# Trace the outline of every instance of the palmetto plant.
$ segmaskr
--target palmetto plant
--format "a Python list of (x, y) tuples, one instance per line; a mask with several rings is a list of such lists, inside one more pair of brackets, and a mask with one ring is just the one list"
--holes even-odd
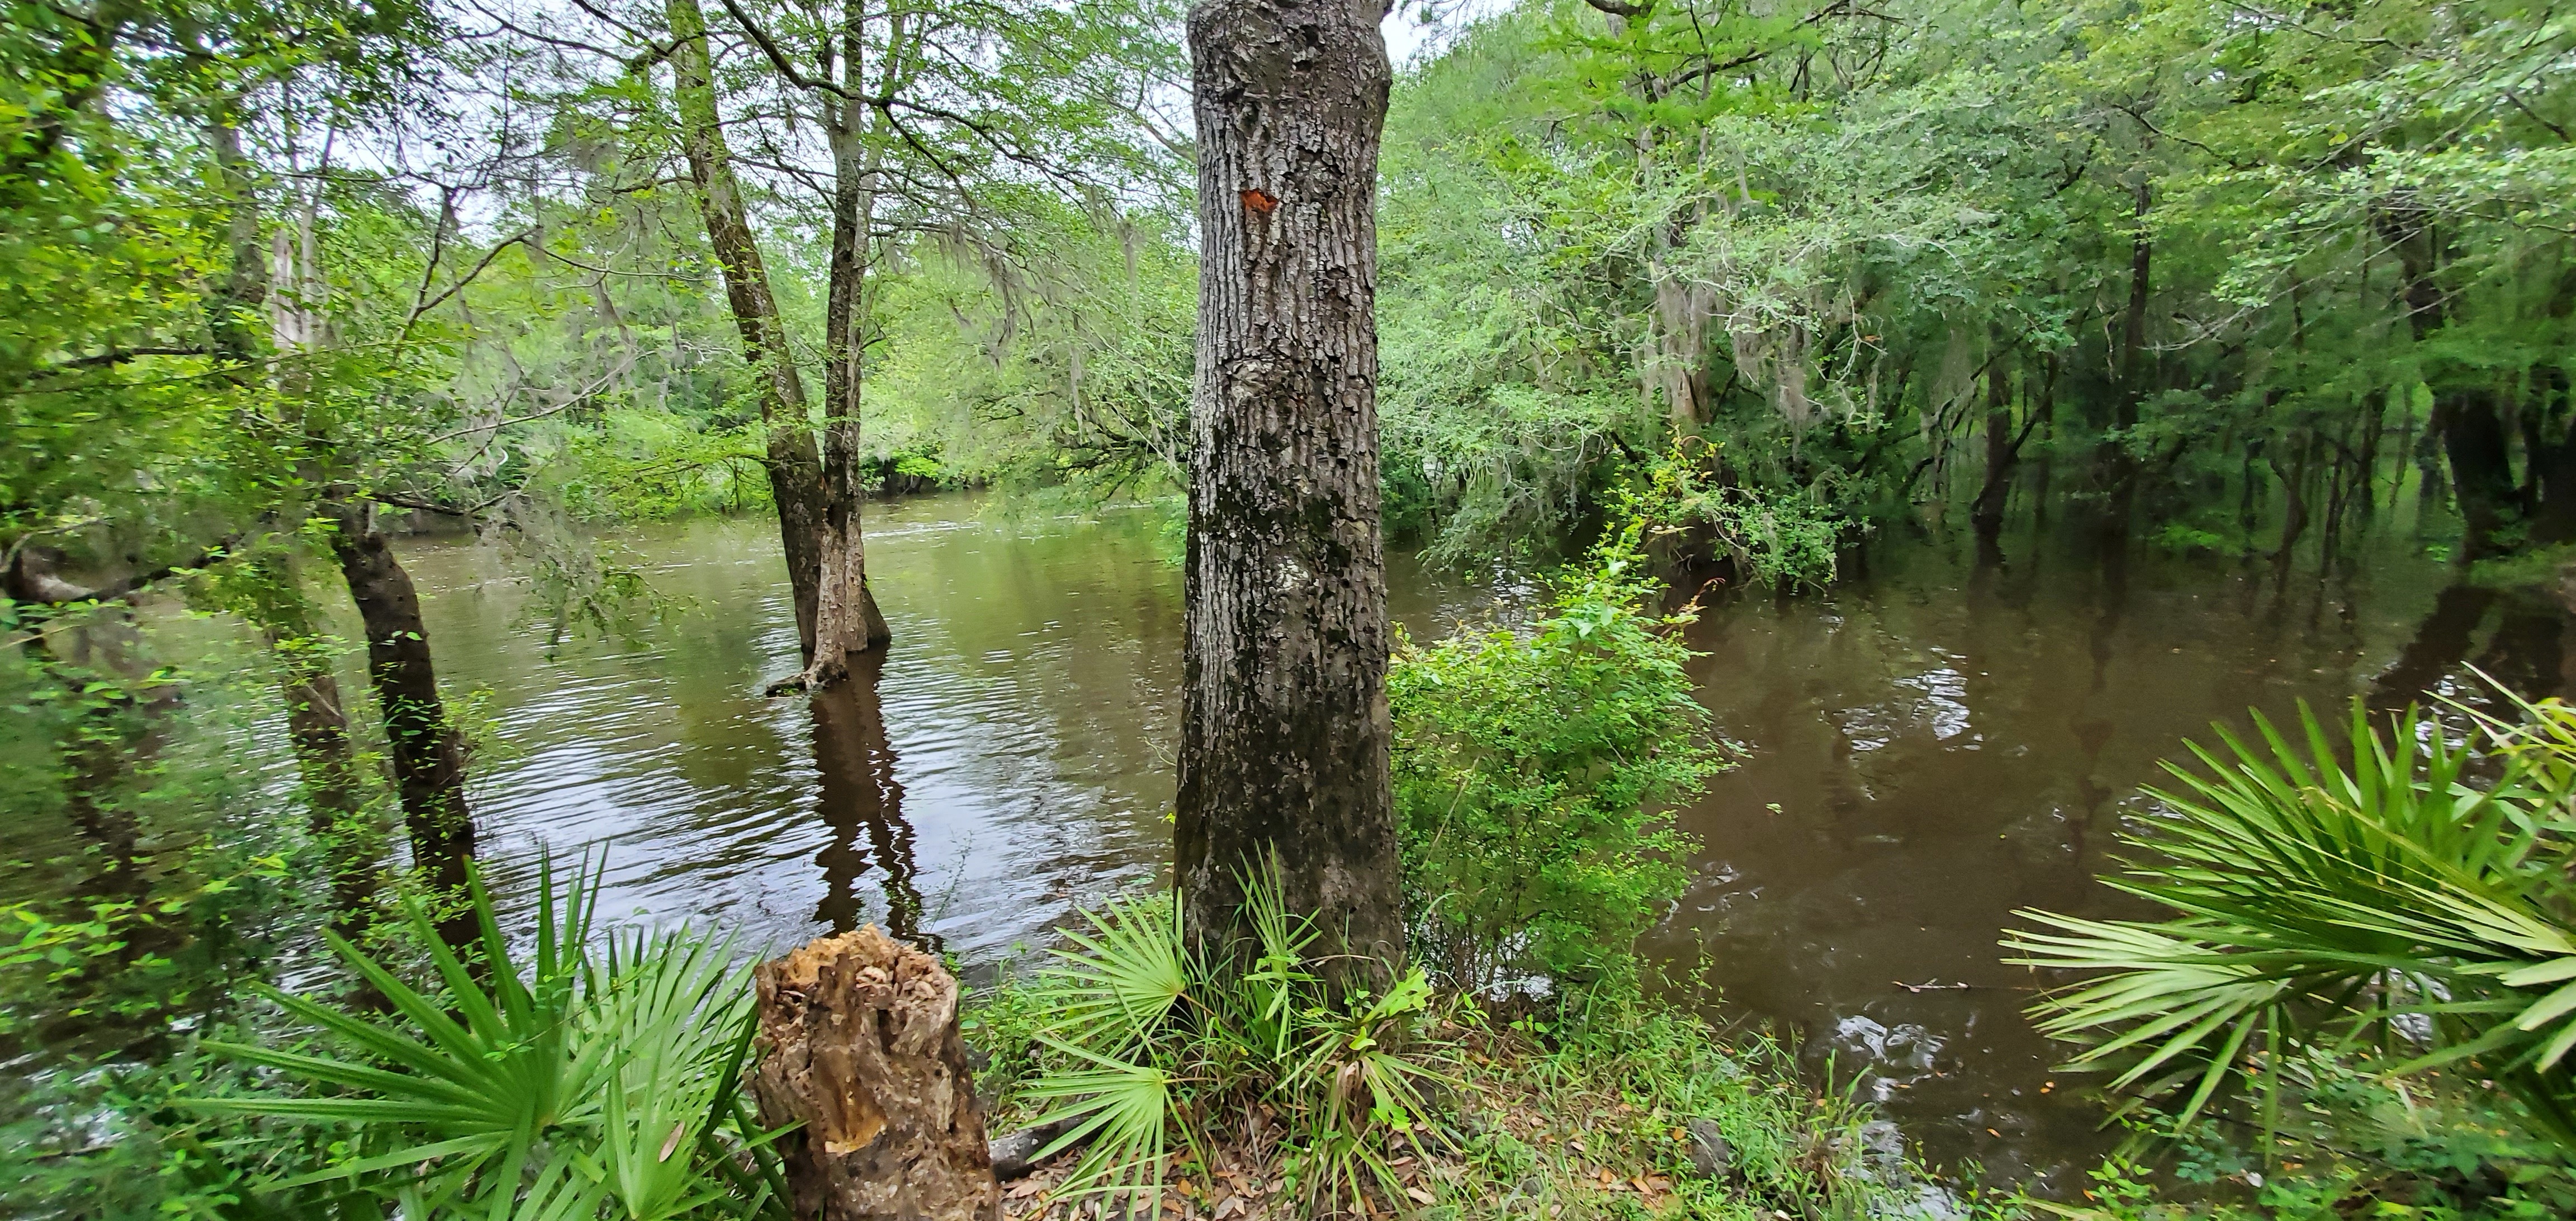
[(438, 986), (424, 992), (335, 935), (330, 944), (384, 999), (391, 1013), (380, 1019), (283, 993), (271, 994), (286, 1011), (317, 1028), (338, 1053), (214, 1043), (212, 1050), (276, 1070), (306, 1087), (293, 1095), (208, 1101), (201, 1107), (355, 1128), (354, 1156), (330, 1169), (271, 1185), (278, 1191), (331, 1190), (350, 1200), (400, 1201), (405, 1216), (452, 1215), (533, 1221), (612, 1217), (632, 1221), (707, 1215), (785, 1217), (784, 1190), (769, 1142), (737, 1091), (752, 1028), (748, 964), (738, 963), (732, 942), (691, 932), (619, 934), (592, 945), (597, 880), (575, 873), (558, 892), (550, 869), (541, 876), (535, 935), (527, 959), (515, 958), (478, 873), (469, 889), (484, 961), (472, 967), (439, 939), (432, 916), (413, 900), (405, 913), (434, 970)]
[(2410, 709), (2380, 731), (2357, 705), (2341, 743), (2303, 705), (2298, 743), (2256, 716), (2257, 744), (2219, 728), (2222, 753), (2191, 746), (2204, 771), (2167, 763), (2180, 791), (2149, 790), (2167, 809), (2125, 839), (2142, 851), (2113, 886), (2174, 911), (2160, 921), (2097, 921), (2038, 911), (2016, 913), (2040, 927), (2007, 935), (2017, 964), (2102, 973), (2038, 1000), (2033, 1011), (2045, 1033), (2085, 1045), (2075, 1066), (2119, 1069), (2113, 1083), (2142, 1097), (2178, 1096), (2184, 1121), (2249, 1080), (2270, 1089), (2290, 1051), (2306, 1045), (2392, 1056), (2391, 1072), (2462, 1066), (2514, 1093), (2543, 1131), (2576, 1145), (2576, 1086), (2568, 1057), (2576, 1047), (2576, 828), (2567, 799), (2576, 789), (2576, 712), (2554, 700), (2522, 704), (2519, 724), (2474, 714), (2475, 735), (2455, 742), (2439, 721)]
[(1243, 878), (1251, 936), (1232, 954), (1208, 956), (1192, 951), (1177, 905), (1167, 896), (1121, 901), (1091, 913), (1033, 985), (1032, 1004), (1043, 1016), (1038, 1042), (1055, 1054), (1050, 1069), (1026, 1088), (1029, 1098), (1058, 1105), (1045, 1119), (1068, 1126), (1046, 1153), (1089, 1142), (1062, 1191), (1131, 1197), (1145, 1212), (1159, 1212), (1164, 1175), (1174, 1142), (1205, 1155), (1201, 1119), (1265, 1106), (1284, 1116), (1290, 1177), (1316, 1213), (1355, 1206), (1367, 1183), (1401, 1194), (1383, 1151), (1390, 1132), (1411, 1131), (1426, 1111), (1419, 1086), (1440, 1074), (1412, 1036), (1429, 1011), (1430, 987), (1417, 968), (1380, 994), (1359, 992), (1334, 999), (1304, 957), (1317, 935), (1310, 918), (1284, 909), (1273, 862)]

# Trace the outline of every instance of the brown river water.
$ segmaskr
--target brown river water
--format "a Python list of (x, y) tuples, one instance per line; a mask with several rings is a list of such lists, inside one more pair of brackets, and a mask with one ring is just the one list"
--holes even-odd
[[(1744, 758), (1679, 819), (1701, 842), (1688, 892), (1648, 939), (1651, 954), (1706, 971), (1710, 1014), (1796, 1042), (1817, 1075), (1877, 1099), (1934, 1163), (2063, 1191), (2108, 1147), (2099, 1105), (2020, 1016), (2035, 977), (2000, 963), (1995, 939), (2017, 908), (2120, 911), (2094, 874), (2112, 866), (2120, 823), (2153, 811), (2137, 788), (2213, 720), (2369, 697), (2396, 704), (2425, 689), (2475, 698), (2474, 664), (2535, 693), (2562, 690), (2564, 612), (2549, 599), (2446, 588), (2448, 572), (2397, 536), (2330, 576), (2140, 555), (2111, 560), (2057, 537), (2008, 539), (2002, 568), (1974, 568), (1964, 542), (1882, 539), (1867, 572), (1820, 597), (1717, 596), (1692, 630), (1701, 697)], [(695, 607), (630, 639), (568, 641), (552, 651), (522, 615), (527, 589), (500, 557), (463, 540), (407, 543), (444, 680), (482, 690), (494, 745), (479, 761), (472, 795), (489, 860), (523, 887), (539, 852), (607, 851), (605, 914), (723, 922), (768, 947), (869, 920), (934, 937), (981, 976), (1027, 957), (1074, 908), (1151, 882), (1166, 856), (1179, 707), (1180, 581), (1157, 513), (1109, 513), (1090, 521), (1009, 516), (966, 496), (871, 505), (868, 567), (897, 639), (874, 684), (808, 701), (762, 698), (763, 683), (793, 670), (797, 653), (772, 526), (756, 520), (702, 520), (614, 536), (658, 587)], [(1492, 585), (1398, 562), (1390, 577), (1394, 613), (1418, 637), (1496, 613)]]

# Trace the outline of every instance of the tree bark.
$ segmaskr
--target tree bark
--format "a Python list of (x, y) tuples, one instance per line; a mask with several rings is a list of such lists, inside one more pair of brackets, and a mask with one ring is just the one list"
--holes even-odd
[(1334, 979), (1354, 984), (1394, 969), (1405, 941), (1389, 774), (1390, 718), (1384, 686), (1388, 647), (1376, 410), (1374, 191), (1380, 133), (1391, 80), (1376, 0), (1200, 0), (1188, 18), (1198, 142), (1202, 253), (1185, 589), (1185, 707), (1176, 821), (1177, 880), (1194, 938), (1228, 951), (1241, 924), (1241, 875), (1276, 851), (1285, 901), (1323, 931), (1314, 951)]
[(227, 366), (226, 377), (237, 380), (250, 377), (249, 366), (259, 353), (259, 330), (250, 319), (265, 304), (271, 287), (251, 164), (242, 147), (230, 97), (216, 100), (214, 117), (206, 124), (206, 135), (214, 156), (220, 186), (228, 208), (227, 241), (231, 263), (223, 287), (208, 298), (207, 309), (212, 352)]
[(930, 955), (899, 944), (872, 926), (815, 941), (755, 970), (761, 1043), (766, 1050), (750, 1079), (765, 1124), (799, 1124), (783, 1147), (795, 1217), (820, 1221), (999, 1221), (1000, 1203), (985, 1127), (958, 1021), (958, 982)]
[[(862, 525), (865, 482), (861, 454), (861, 400), (867, 307), (866, 293), (877, 171), (865, 128), (868, 112), (864, 103), (865, 9), (860, 0), (849, 0), (842, 25), (843, 94), (826, 98), (826, 134), (835, 169), (825, 326), (825, 434), (820, 481), (821, 504), (817, 545), (819, 573), (815, 626), (806, 669), (797, 681), (811, 689), (846, 679), (850, 657), (889, 644), (892, 634), (866, 582)], [(893, 47), (902, 42), (903, 15), (891, 14)]]
[(674, 78), (674, 107), (701, 215), (723, 276), (729, 306), (741, 338), (745, 361), (757, 374), (759, 404), (765, 427), (765, 464), (780, 524), (803, 657), (811, 664), (816, 655), (816, 634), (823, 569), (822, 475), (811, 430), (803, 384), (797, 372), (721, 128), (713, 84), (704, 17), (698, 0), (668, 0), (666, 12), (674, 44), (669, 56)]
[[(366, 634), (369, 681), (382, 711), (388, 748), (415, 865), (442, 894), (461, 894), (475, 850), (475, 830), (464, 795), (465, 751), (461, 734), (445, 715), (415, 588), (365, 502), (341, 501), (327, 507), (337, 526), (331, 541)], [(468, 945), (478, 937), (471, 915), (444, 918), (440, 931), (453, 945)]]

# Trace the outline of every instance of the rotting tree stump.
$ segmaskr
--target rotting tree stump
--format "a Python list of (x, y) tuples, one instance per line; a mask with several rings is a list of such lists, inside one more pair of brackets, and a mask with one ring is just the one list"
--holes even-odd
[(998, 1221), (1000, 1211), (982, 1107), (976, 1097), (958, 1020), (959, 985), (935, 958), (869, 927), (820, 939), (756, 969), (762, 1054), (751, 1080), (764, 1123), (803, 1125), (782, 1142), (796, 1217), (809, 1221)]

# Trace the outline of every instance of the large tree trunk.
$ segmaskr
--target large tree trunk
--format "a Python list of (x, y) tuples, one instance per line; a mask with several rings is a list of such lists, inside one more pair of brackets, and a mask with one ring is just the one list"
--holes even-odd
[(792, 357), (721, 128), (713, 85), (704, 17), (698, 0), (668, 0), (667, 15), (674, 43), (669, 57), (674, 77), (674, 101), (683, 146), (709, 240), (723, 274), (729, 306), (742, 340), (745, 361), (759, 376), (759, 402), (766, 433), (765, 463), (779, 519), (803, 655), (810, 665), (814, 658), (822, 576), (823, 488), (804, 390)]
[[(801, 684), (811, 689), (846, 678), (850, 656), (887, 645), (892, 635), (866, 582), (862, 533), (861, 402), (870, 247), (877, 169), (866, 139), (863, 71), (865, 10), (860, 0), (849, 0), (842, 25), (843, 96), (828, 100), (826, 130), (835, 170), (825, 327), (825, 426), (818, 547), (819, 579), (814, 631)], [(890, 44), (901, 45), (903, 17), (898, 12)]]
[[(332, 542), (366, 635), (369, 680), (381, 708), (393, 770), (415, 865), (442, 894), (461, 894), (475, 849), (475, 830), (464, 796), (465, 753), (461, 734), (445, 715), (416, 591), (365, 502), (342, 501), (329, 506), (337, 526)], [(440, 930), (451, 944), (468, 945), (477, 936), (471, 916), (449, 916)]]
[(1202, 0), (1188, 16), (1198, 140), (1202, 256), (1185, 593), (1185, 708), (1177, 808), (1177, 878), (1193, 934), (1206, 946), (1230, 947), (1243, 900), (1238, 877), (1276, 850), (1287, 905), (1314, 918), (1324, 935), (1315, 951), (1339, 979), (1363, 978), (1400, 960), (1404, 936), (1389, 774), (1390, 720), (1384, 687), (1388, 648), (1376, 411), (1374, 184), (1390, 77), (1375, 0)]

